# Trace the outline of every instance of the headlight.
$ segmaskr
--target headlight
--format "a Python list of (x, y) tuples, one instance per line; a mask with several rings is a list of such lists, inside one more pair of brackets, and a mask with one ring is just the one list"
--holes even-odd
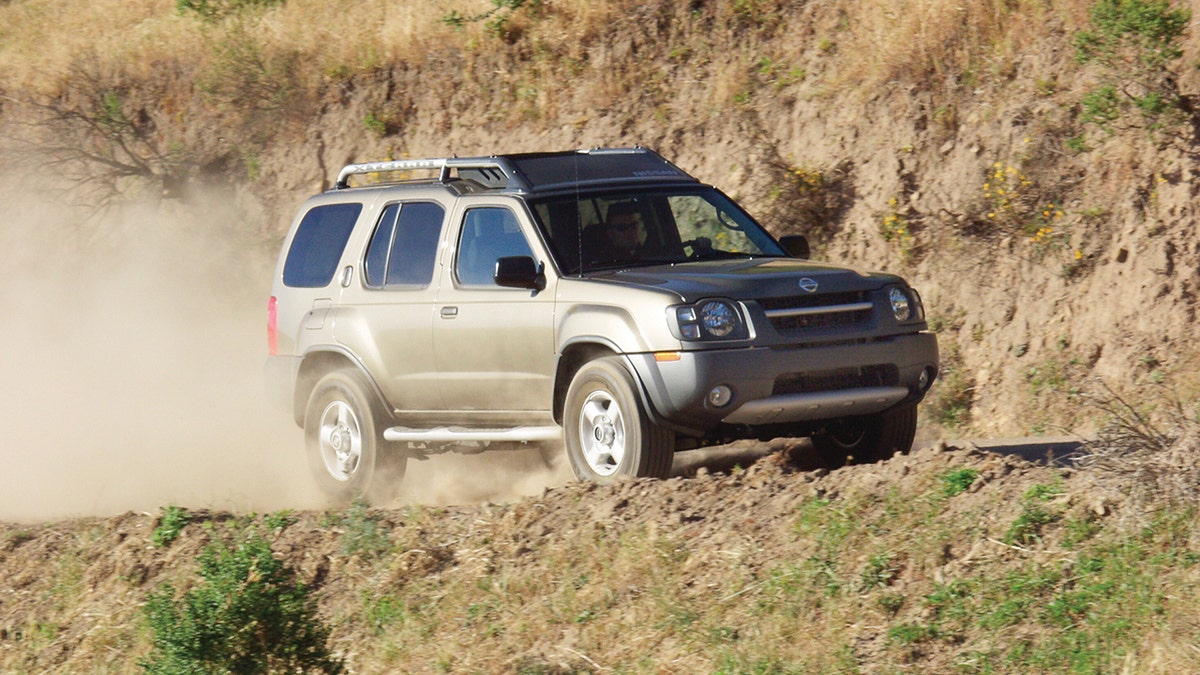
[(710, 301), (700, 307), (700, 317), (706, 332), (715, 337), (721, 338), (728, 337), (735, 329), (737, 322), (737, 316), (735, 310), (726, 303), (717, 301)]
[(728, 301), (716, 300), (705, 300), (693, 306), (674, 307), (674, 316), (678, 330), (677, 336), (688, 341), (710, 339), (744, 339), (749, 337), (749, 331), (736, 305)]
[(902, 290), (898, 287), (893, 287), (889, 292), (889, 299), (894, 316), (898, 322), (903, 322), (908, 321), (913, 315), (912, 307), (909, 296)]

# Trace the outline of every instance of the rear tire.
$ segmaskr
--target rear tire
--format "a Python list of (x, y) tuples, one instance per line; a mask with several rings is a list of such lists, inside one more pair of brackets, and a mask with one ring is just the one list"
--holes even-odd
[(352, 370), (337, 370), (329, 373), (319, 380), (310, 397), (306, 410), (304, 428), (309, 467), (319, 487), (329, 496), (341, 503), (347, 503), (360, 496), (372, 503), (381, 504), (395, 497), (406, 472), (407, 456), (402, 450), (392, 449), (382, 441), (383, 418), (372, 394), (360, 374)]
[(888, 459), (897, 453), (905, 454), (911, 449), (915, 436), (918, 415), (916, 405), (904, 404), (880, 414), (844, 420), (833, 425), (826, 433), (815, 435), (811, 439), (822, 459), (828, 466), (837, 467), (850, 463), (857, 464), (872, 463)]
[(567, 457), (577, 478), (603, 484), (613, 482), (622, 476), (665, 478), (669, 476), (673, 461), (675, 438), (674, 432), (656, 425), (646, 413), (632, 376), (618, 359), (607, 357), (588, 362), (576, 374), (569, 387), (565, 401), (563, 426)]

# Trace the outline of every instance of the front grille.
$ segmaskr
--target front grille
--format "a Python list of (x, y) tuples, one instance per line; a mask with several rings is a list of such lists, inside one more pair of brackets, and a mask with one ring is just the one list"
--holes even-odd
[(785, 309), (821, 307), (833, 305), (845, 305), (864, 301), (866, 293), (861, 292), (841, 292), (796, 296), (790, 296), (760, 299), (760, 303), (766, 311)]
[(872, 387), (899, 386), (899, 372), (897, 366), (890, 364), (880, 364), (855, 368), (845, 368), (805, 373), (792, 373), (781, 375), (775, 379), (772, 395), (779, 395), (820, 392)]
[(796, 296), (763, 299), (759, 301), (776, 331), (785, 334), (802, 330), (851, 328), (860, 326), (870, 321), (874, 309), (866, 292), (842, 292), (816, 295)]

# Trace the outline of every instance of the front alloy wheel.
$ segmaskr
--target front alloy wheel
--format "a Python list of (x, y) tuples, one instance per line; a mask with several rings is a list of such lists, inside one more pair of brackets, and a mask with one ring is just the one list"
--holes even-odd
[(568, 457), (576, 477), (601, 483), (611, 482), (619, 476), (654, 477), (664, 478), (669, 475), (673, 459), (674, 433), (658, 426), (649, 418), (636, 391), (633, 378), (619, 360), (610, 357), (594, 360), (584, 365), (576, 374), (567, 393), (564, 415), (564, 438)]
[(606, 390), (596, 390), (587, 395), (580, 412), (578, 435), (583, 455), (589, 469), (601, 476), (607, 477), (615, 474), (626, 454), (626, 422), (620, 406)]

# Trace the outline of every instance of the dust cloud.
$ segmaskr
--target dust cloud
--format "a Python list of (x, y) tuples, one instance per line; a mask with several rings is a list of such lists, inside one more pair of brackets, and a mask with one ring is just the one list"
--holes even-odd
[[(101, 218), (9, 181), (0, 181), (0, 199), (7, 217), (0, 229), (0, 348), (4, 385), (0, 397), (0, 520), (23, 522), (137, 511), (154, 512), (166, 505), (246, 511), (322, 508), (328, 505), (313, 485), (305, 462), (302, 431), (267, 401), (262, 374), (266, 354), (265, 309), (276, 250), (252, 231), (228, 197), (120, 209)], [(563, 476), (515, 456), (500, 459), (483, 456), (412, 462), (405, 500), (442, 504), (505, 499), (534, 493)]]

